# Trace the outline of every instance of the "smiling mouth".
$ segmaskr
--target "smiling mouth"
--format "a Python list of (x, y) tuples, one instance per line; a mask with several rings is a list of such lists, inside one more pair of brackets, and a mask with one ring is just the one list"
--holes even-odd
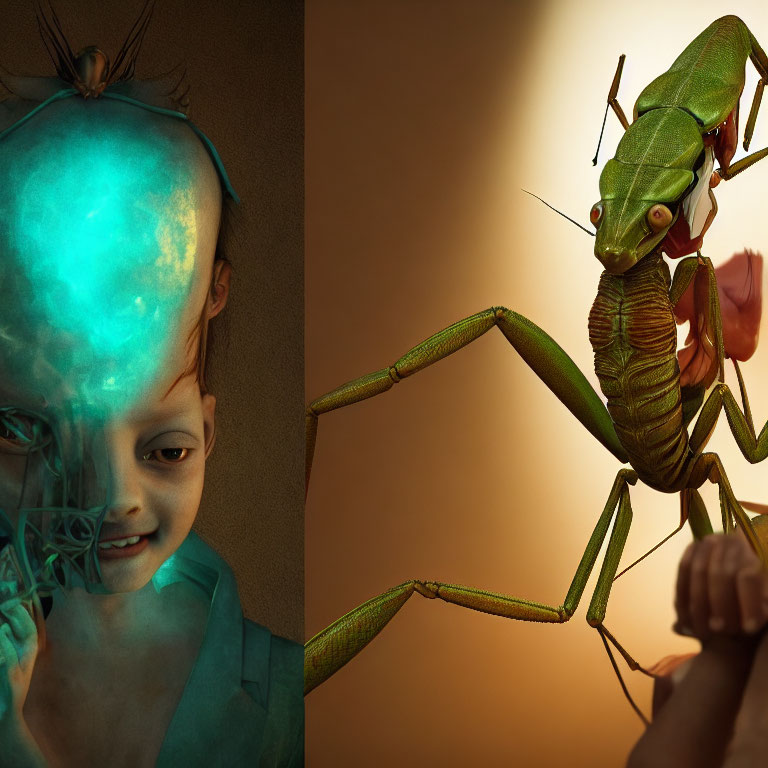
[(100, 559), (112, 559), (130, 557), (137, 555), (143, 551), (149, 544), (156, 532), (138, 535), (105, 541), (98, 542), (98, 555)]

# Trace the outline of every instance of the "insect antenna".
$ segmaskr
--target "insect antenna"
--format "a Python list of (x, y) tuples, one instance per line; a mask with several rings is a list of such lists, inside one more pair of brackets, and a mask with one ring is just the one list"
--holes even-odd
[(45, 47), (59, 77), (66, 82), (73, 83), (77, 80), (78, 76), (74, 65), (75, 57), (63, 32), (60, 22), (50, 0), (47, 4), (50, 17), (50, 22), (45, 10), (40, 2), (35, 2), (35, 11), (38, 29)]
[(595, 237), (595, 233), (591, 231), (544, 200), (542, 198), (527, 190), (522, 189), (522, 191), (532, 196), (563, 217), (584, 231), (590, 236)]
[(592, 161), (592, 165), (596, 167), (600, 147), (602, 140), (607, 118), (608, 110), (610, 106), (610, 101), (606, 106), (598, 143), (595, 155)]
[(146, 0), (141, 12), (129, 32), (116, 58), (108, 80), (116, 82), (132, 79), (135, 72), (135, 64), (155, 7), (155, 0)]
[(597, 627), (598, 631), (615, 673), (618, 679), (623, 692), (628, 701), (645, 726), (649, 727), (649, 722), (633, 699), (627, 688), (610, 647), (601, 627)]

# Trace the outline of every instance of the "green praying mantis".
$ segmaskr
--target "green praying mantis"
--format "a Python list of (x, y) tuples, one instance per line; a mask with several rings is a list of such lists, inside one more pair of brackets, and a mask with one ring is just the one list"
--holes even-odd
[[(724, 346), (715, 278), (711, 263), (698, 255), (682, 260), (672, 281), (661, 257), (662, 249), (681, 257), (697, 251), (715, 210), (709, 186), (715, 158), (720, 162), (719, 178), (729, 179), (766, 155), (764, 150), (730, 165), (735, 149), (736, 108), (743, 85), (746, 59), (751, 58), (763, 80), (768, 73), (768, 59), (741, 21), (730, 16), (713, 23), (681, 55), (670, 70), (647, 87), (638, 99), (636, 120), (629, 125), (616, 153), (601, 175), (601, 200), (589, 216), (597, 228), (595, 252), (606, 268), (590, 318), (590, 336), (608, 409), (567, 355), (546, 333), (522, 316), (499, 306), (462, 320), (413, 348), (392, 366), (353, 381), (314, 401), (308, 411), (307, 467), (311, 466), (318, 415), (386, 391), (396, 382), (453, 353), (496, 326), (544, 382), (610, 452), (633, 469), (620, 469), (562, 606), (546, 605), (482, 590), (433, 582), (409, 581), (361, 605), (307, 643), (305, 684), (309, 691), (364, 648), (414, 592), (512, 619), (563, 623), (574, 614), (611, 523), (616, 520), (587, 616), (607, 647), (611, 642), (634, 668), (640, 668), (603, 625), (606, 604), (631, 523), (630, 486), (640, 479), (658, 490), (681, 493), (681, 528), (687, 520), (698, 536), (711, 529), (697, 489), (708, 480), (718, 485), (725, 529), (738, 523), (762, 555), (761, 544), (733, 493), (718, 457), (703, 448), (723, 407), (740, 448), (751, 462), (768, 455), (765, 435), (756, 436), (742, 386), (743, 412), (723, 382)], [(693, 281), (698, 300), (697, 319), (703, 318), (701, 337), (710, 348), (704, 378), (680, 389), (672, 308)], [(762, 80), (744, 134), (748, 145), (757, 115)], [(616, 99), (619, 71), (608, 99), (621, 121), (623, 115)], [(704, 403), (707, 386), (719, 382)], [(686, 428), (699, 413), (690, 437)]]

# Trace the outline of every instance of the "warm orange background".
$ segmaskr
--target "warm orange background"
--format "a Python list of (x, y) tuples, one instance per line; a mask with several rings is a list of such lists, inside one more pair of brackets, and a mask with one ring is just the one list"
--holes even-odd
[[(447, 324), (495, 304), (506, 304), (544, 326), (595, 381), (585, 323), (600, 271), (588, 237), (522, 192), (530, 189), (584, 223), (597, 196), (599, 170), (615, 149), (621, 126), (609, 115), (599, 167), (591, 166), (607, 93), (620, 52), (628, 56), (619, 98), (628, 114), (639, 91), (723, 10), (720, 3), (674, 4), (652, 0), (628, 16), (613, 3), (365, 0), (326, 0), (306, 6), (306, 175), (307, 395), (313, 398), (347, 380), (391, 363), (409, 347)], [(309, 637), (353, 606), (408, 578), (429, 578), (493, 589), (542, 602), (561, 603), (618, 467), (616, 462), (541, 385), (496, 331), (470, 347), (374, 400), (322, 417), (306, 520), (307, 632)], [(563, 627), (512, 622), (415, 597), (367, 650), (308, 698), (308, 766), (619, 766), (642, 728), (622, 696), (598, 637), (584, 622), (594, 577), (575, 618)], [(696, 645), (673, 635), (671, 597), (677, 561), (690, 536), (686, 531), (615, 585), (606, 624), (643, 664)], [(704, 245), (716, 263), (745, 245), (768, 250), (764, 191), (768, 168), (759, 165), (716, 191), (721, 211)], [(639, 487), (632, 492), (635, 520), (623, 561), (628, 564), (674, 528), (678, 499)], [(765, 500), (765, 467), (750, 467), (734, 449), (724, 418), (710, 445), (723, 455), (738, 497)], [(768, 415), (762, 384), (768, 375), (766, 347), (745, 367), (757, 422)], [(768, 43), (768, 11), (739, 2), (727, 9), (742, 16), (765, 47)], [(628, 675), (638, 701), (648, 711), (651, 686), (640, 675)], [(759, 119), (754, 148), (768, 144), (768, 117)], [(707, 488), (706, 497), (717, 521), (716, 495)], [(744, 117), (755, 78), (750, 66)]]

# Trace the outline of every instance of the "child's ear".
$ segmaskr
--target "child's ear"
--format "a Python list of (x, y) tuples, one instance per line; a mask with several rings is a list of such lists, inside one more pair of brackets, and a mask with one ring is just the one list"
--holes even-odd
[(204, 442), (205, 458), (207, 459), (213, 448), (215, 441), (215, 413), (216, 397), (207, 393), (202, 396), (202, 405), (204, 424)]
[(231, 274), (231, 264), (222, 258), (214, 262), (213, 278), (208, 298), (208, 311), (207, 315), (209, 319), (219, 314), (226, 304), (229, 293)]

